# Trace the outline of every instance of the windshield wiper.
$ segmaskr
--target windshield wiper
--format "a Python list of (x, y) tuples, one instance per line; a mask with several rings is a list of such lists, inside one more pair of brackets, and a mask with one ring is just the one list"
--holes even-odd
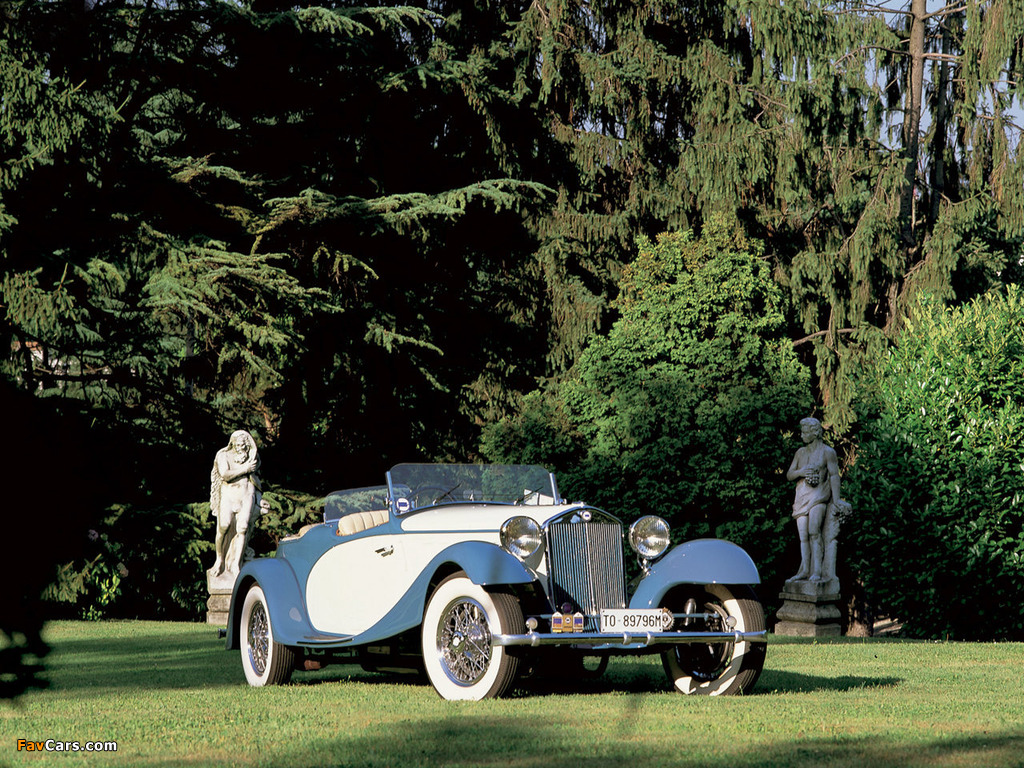
[(461, 480), (449, 489), (433, 500), (432, 504), (437, 504), (441, 500), (447, 496), (454, 502), (458, 501), (451, 496), (452, 492), (461, 486)]

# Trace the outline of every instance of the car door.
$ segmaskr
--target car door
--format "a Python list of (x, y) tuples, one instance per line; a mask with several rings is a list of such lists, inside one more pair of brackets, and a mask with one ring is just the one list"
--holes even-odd
[(383, 618), (407, 591), (411, 583), (401, 545), (402, 537), (388, 532), (372, 535), (355, 535), (325, 553), (312, 568), (307, 583), (307, 608), (311, 625), (321, 631), (349, 635), (357, 635), (367, 630)]

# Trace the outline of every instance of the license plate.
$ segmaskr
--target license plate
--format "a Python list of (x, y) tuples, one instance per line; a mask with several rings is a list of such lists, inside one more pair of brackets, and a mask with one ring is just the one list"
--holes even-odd
[(606, 609), (601, 611), (600, 618), (600, 632), (607, 633), (666, 631), (671, 628), (675, 617), (666, 609)]

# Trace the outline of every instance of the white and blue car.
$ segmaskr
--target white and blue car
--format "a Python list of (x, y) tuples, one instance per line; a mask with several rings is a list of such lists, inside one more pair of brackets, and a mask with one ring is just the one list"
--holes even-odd
[[(554, 660), (560, 673), (599, 674), (613, 654), (659, 654), (670, 681), (679, 692), (711, 695), (744, 693), (754, 686), (762, 670), (766, 651), (764, 611), (752, 588), (760, 581), (756, 565), (742, 548), (719, 539), (691, 540), (671, 548), (668, 524), (658, 516), (643, 516), (626, 528), (618, 518), (587, 504), (562, 500), (554, 476), (539, 466), (400, 464), (387, 473), (386, 484), (332, 493), (325, 500), (324, 522), (311, 525), (281, 542), (275, 556), (245, 562), (235, 584), (229, 616), (227, 648), (240, 651), (245, 676), (252, 686), (287, 683), (294, 669), (318, 669), (331, 662), (358, 663), (373, 670), (421, 670), (444, 699), (479, 699), (502, 696), (522, 673)], [(626, 548), (638, 557), (637, 577), (626, 580)]]

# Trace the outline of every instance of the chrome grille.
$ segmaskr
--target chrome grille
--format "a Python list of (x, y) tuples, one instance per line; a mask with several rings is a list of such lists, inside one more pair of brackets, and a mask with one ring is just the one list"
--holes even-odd
[[(574, 514), (549, 524), (547, 528), (550, 593), (554, 605), (557, 610), (566, 602), (589, 617), (595, 616), (603, 608), (625, 608), (626, 602), (621, 524), (610, 519), (597, 519), (597, 514), (589, 522)], [(586, 631), (593, 631), (595, 622), (588, 617)]]

